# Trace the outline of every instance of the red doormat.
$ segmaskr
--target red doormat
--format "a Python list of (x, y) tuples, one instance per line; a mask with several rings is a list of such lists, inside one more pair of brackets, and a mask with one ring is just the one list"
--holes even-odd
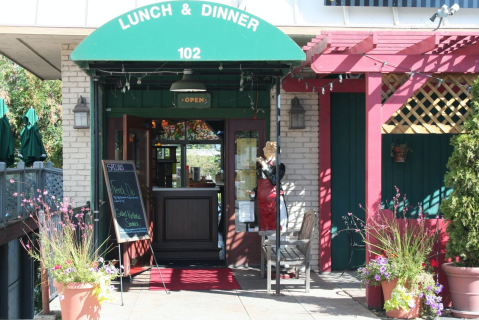
[[(167, 289), (172, 291), (185, 290), (232, 290), (241, 289), (230, 268), (198, 268), (192, 269), (174, 268), (165, 268), (160, 270)], [(150, 290), (164, 290), (164, 289), (158, 269), (154, 268), (151, 272), (150, 279)]]

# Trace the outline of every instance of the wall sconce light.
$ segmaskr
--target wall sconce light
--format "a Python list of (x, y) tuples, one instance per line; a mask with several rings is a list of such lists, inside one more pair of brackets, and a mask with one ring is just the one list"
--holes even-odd
[(73, 128), (76, 129), (86, 129), (90, 128), (89, 109), (86, 105), (86, 99), (81, 96), (78, 98), (78, 102), (76, 106), (73, 108), (74, 118), (74, 124)]
[(305, 127), (305, 121), (304, 116), (305, 112), (304, 108), (300, 105), (299, 99), (296, 97), (291, 100), (290, 121), (290, 129), (304, 129)]

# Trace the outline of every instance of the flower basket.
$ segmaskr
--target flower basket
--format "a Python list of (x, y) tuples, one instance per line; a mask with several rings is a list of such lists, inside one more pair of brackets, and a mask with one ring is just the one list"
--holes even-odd
[(402, 163), (406, 162), (407, 156), (407, 154), (410, 150), (412, 153), (412, 148), (408, 147), (407, 143), (399, 144), (401, 143), (397, 142), (391, 145), (391, 157), (393, 157), (396, 163), (397, 162)]
[(395, 162), (402, 162), (400, 163), (406, 162), (407, 154), (407, 150), (405, 153), (400, 147), (396, 147), (393, 149)]

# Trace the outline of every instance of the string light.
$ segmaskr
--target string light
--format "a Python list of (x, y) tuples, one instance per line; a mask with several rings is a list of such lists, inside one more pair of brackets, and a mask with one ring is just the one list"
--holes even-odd
[(223, 71), (223, 67), (221, 62), (218, 64), (220, 64), (218, 69), (221, 71), (222, 69)]
[(321, 89), (323, 96), (325, 94), (325, 90), (323, 86)]
[[(464, 85), (460, 83), (448, 81), (445, 81), (444, 79), (432, 76), (428, 74), (408, 69), (397, 65), (389, 64), (393, 67), (405, 70), (405, 73), (410, 73), (409, 78), (410, 79), (412, 78), (414, 74), (422, 75), (431, 78), (436, 79), (439, 83), (438, 82), (438, 87), (444, 83), (450, 84), (467, 89), (467, 93), (469, 94), (471, 90), (471, 87), (467, 85), (469, 84)], [(383, 68), (388, 63), (387, 61), (383, 61), (379, 59), (373, 57), (366, 54), (363, 55), (363, 56), (381, 63), (382, 63)]]
[(342, 83), (342, 76), (340, 73), (339, 78), (339, 82)]
[(333, 82), (331, 82), (330, 84), (329, 82), (330, 90), (331, 91), (333, 91)]
[(312, 93), (315, 93), (315, 87), (313, 85)]
[(439, 88), (440, 87), (443, 81), (443, 79), (441, 79), (438, 81), (437, 88)]
[(308, 89), (308, 83), (306, 81), (305, 84), (306, 89)]

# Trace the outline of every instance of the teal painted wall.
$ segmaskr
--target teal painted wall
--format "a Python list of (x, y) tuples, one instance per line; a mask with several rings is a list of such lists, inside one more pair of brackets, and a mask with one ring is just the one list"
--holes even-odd
[[(413, 207), (408, 211), (415, 216), (418, 212), (418, 203), (420, 204), (427, 215), (432, 218), (436, 216), (439, 212), (439, 203), (452, 191), (444, 186), (444, 176), (447, 170), (446, 165), (449, 158), (454, 148), (450, 144), (451, 134), (389, 134), (382, 137), (382, 196), (383, 206), (388, 207), (392, 202), (392, 198), (396, 193), (394, 186), (398, 187), (402, 195), (406, 194), (408, 205)], [(408, 152), (406, 163), (396, 163), (390, 155), (391, 144), (396, 142), (405, 143), (413, 150)]]
[[(425, 213), (432, 218), (438, 214), (439, 205), (443, 198), (452, 191), (444, 187), (444, 176), (447, 170), (446, 164), (453, 150), (449, 139), (454, 135), (446, 134), (382, 134), (382, 205), (387, 208), (392, 198), (396, 194), (394, 186), (398, 187), (402, 195), (406, 193), (408, 204), (413, 207), (408, 211), (415, 216), (418, 212), (418, 202), (422, 206)], [(331, 179), (332, 233), (345, 228), (341, 217), (351, 211), (362, 219), (366, 213), (358, 206), (365, 203), (365, 101), (364, 94), (354, 93), (331, 94)], [(341, 233), (332, 239), (332, 270), (343, 270), (347, 265), (349, 259), (347, 233)], [(391, 143), (398, 141), (402, 143), (406, 143), (414, 150), (408, 154), (407, 163), (396, 163), (390, 155)], [(351, 266), (358, 266), (364, 264), (365, 256), (362, 250), (355, 250)], [(358, 242), (361, 238), (356, 235)]]

